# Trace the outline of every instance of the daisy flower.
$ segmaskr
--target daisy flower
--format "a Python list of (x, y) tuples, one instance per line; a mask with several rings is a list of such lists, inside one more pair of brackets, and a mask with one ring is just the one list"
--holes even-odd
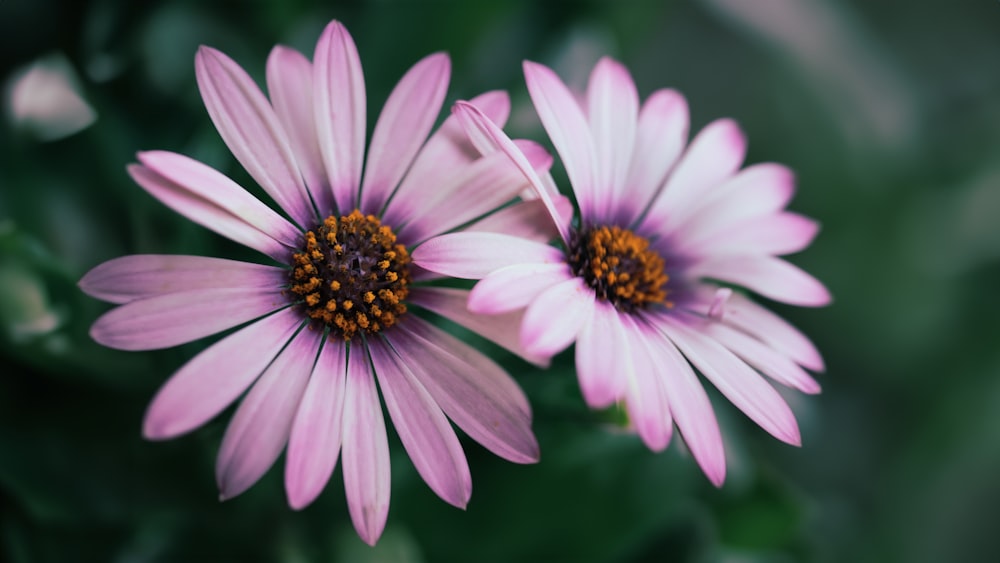
[[(779, 164), (758, 164), (741, 169), (747, 141), (735, 122), (724, 118), (708, 125), (688, 144), (689, 115), (685, 99), (674, 90), (657, 90), (641, 106), (632, 77), (622, 65), (606, 57), (594, 67), (582, 104), (550, 68), (526, 61), (524, 68), (527, 86), (538, 114), (565, 167), (579, 207), (577, 218), (548, 206), (562, 244), (559, 248), (507, 234), (459, 233), (444, 235), (414, 251), (416, 265), (451, 276), (481, 279), (470, 293), (469, 308), (477, 313), (504, 314), (523, 309), (521, 343), (530, 355), (552, 356), (575, 342), (576, 371), (584, 398), (595, 409), (622, 403), (642, 441), (654, 451), (668, 447), (674, 423), (710, 481), (721, 486), (726, 471), (721, 431), (696, 370), (761, 427), (782, 441), (799, 446), (800, 434), (791, 408), (763, 376), (806, 393), (819, 393), (820, 387), (807, 370), (822, 371), (825, 365), (812, 343), (790, 324), (730, 286), (739, 286), (775, 301), (802, 306), (822, 306), (831, 298), (820, 282), (778, 256), (805, 249), (818, 231), (815, 221), (785, 210), (794, 190), (793, 173)], [(476, 146), (505, 151), (530, 182), (542, 201), (550, 202), (557, 190), (548, 172), (536, 173), (525, 156), (487, 116), (469, 104), (458, 103), (455, 110)]]
[[(260, 264), (197, 256), (134, 255), (111, 260), (89, 271), (79, 284), (87, 294), (120, 305), (97, 320), (90, 333), (100, 344), (128, 351), (171, 347), (240, 326), (182, 366), (157, 393), (144, 416), (143, 435), (154, 441), (180, 436), (204, 424), (245, 394), (229, 424), (217, 456), (216, 477), (223, 500), (248, 490), (286, 450), (284, 481), (290, 506), (298, 510), (311, 503), (324, 488), (340, 456), (350, 516), (361, 539), (374, 545), (385, 526), (390, 496), (389, 450), (379, 394), (410, 458), (427, 485), (446, 502), (464, 508), (471, 495), (471, 481), (466, 458), (450, 421), (496, 455), (519, 464), (538, 461), (527, 398), (504, 370), (481, 353), (411, 312), (411, 305), (446, 317), (517, 351), (518, 314), (486, 322), (466, 311), (467, 291), (435, 286), (436, 276), (412, 264), (412, 250), (437, 235), (463, 226), (483, 232), (503, 228), (542, 240), (554, 235), (537, 225), (543, 202), (521, 202), (489, 214), (528, 186), (503, 153), (481, 154), (471, 145), (452, 115), (428, 138), (443, 103), (450, 75), (450, 59), (443, 53), (429, 55), (411, 68), (391, 93), (376, 124), (365, 157), (366, 99), (361, 65), (353, 39), (336, 20), (323, 31), (312, 62), (298, 52), (278, 45), (267, 60), (268, 99), (243, 69), (221, 52), (202, 46), (196, 57), (196, 78), (211, 119), (235, 157), (286, 215), (274, 210), (216, 170), (180, 154), (158, 151), (142, 152), (128, 170), (137, 183), (157, 199), (189, 219), (269, 257), (274, 263)], [(491, 119), (504, 122), (510, 107), (504, 92), (488, 92), (472, 101)], [(552, 159), (535, 145), (521, 143), (543, 171)]]

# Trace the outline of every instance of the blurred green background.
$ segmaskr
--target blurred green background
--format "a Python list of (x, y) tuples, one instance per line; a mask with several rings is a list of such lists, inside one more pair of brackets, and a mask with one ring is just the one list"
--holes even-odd
[[(533, 1), (172, 2), (0, 0), (0, 80), (5, 83), (0, 141), (0, 560), (16, 562), (319, 561), (674, 561), (678, 562), (987, 561), (1000, 551), (1000, 369), (1000, 220), (1000, 3), (993, 1), (746, 0), (537, 2)], [(836, 303), (820, 311), (774, 306), (815, 340), (829, 362), (821, 396), (787, 395), (801, 422), (804, 446), (798, 450), (771, 439), (717, 394), (713, 396), (727, 442), (729, 478), (721, 490), (711, 486), (677, 440), (658, 456), (583, 407), (567, 353), (544, 373), (489, 347), (530, 394), (543, 461), (531, 467), (506, 463), (465, 439), (475, 487), (466, 512), (445, 505), (421, 482), (394, 436), (392, 501), (387, 531), (375, 550), (363, 545), (350, 527), (339, 468), (319, 501), (298, 514), (285, 506), (280, 464), (249, 492), (227, 503), (217, 502), (212, 466), (228, 414), (186, 438), (150, 444), (139, 437), (144, 407), (162, 381), (208, 342), (144, 354), (104, 350), (87, 337), (88, 325), (108, 307), (79, 293), (74, 283), (88, 268), (117, 255), (144, 252), (253, 257), (160, 205), (131, 182), (123, 169), (137, 150), (161, 148), (192, 155), (251, 185), (212, 127), (195, 86), (193, 59), (198, 44), (209, 44), (231, 55), (262, 83), (266, 54), (276, 42), (310, 53), (321, 29), (332, 17), (343, 21), (358, 43), (369, 94), (370, 125), (394, 83), (412, 63), (432, 51), (447, 50), (454, 59), (450, 101), (500, 87), (511, 91), (515, 107), (508, 131), (544, 140), (523, 84), (519, 63), (526, 58), (546, 63), (573, 85), (582, 86), (596, 58), (609, 53), (630, 67), (643, 97), (659, 87), (677, 87), (688, 97), (695, 129), (722, 115), (737, 118), (750, 138), (749, 162), (780, 161), (797, 170), (800, 190), (791, 208), (820, 220), (824, 228), (813, 247), (793, 259), (831, 287)], [(26, 97), (19, 87), (30, 68), (44, 87)], [(74, 88), (59, 94), (62, 79)]]

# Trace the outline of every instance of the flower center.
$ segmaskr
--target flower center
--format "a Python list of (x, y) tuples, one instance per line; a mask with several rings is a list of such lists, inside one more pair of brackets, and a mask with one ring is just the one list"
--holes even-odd
[(331, 215), (317, 228), (304, 234), (305, 243), (301, 251), (293, 254), (293, 268), (290, 275), (290, 291), (300, 297), (306, 315), (330, 328), (331, 332), (349, 341), (360, 331), (371, 334), (392, 326), (407, 309), (403, 301), (408, 294), (410, 256), (404, 246), (396, 242), (396, 236), (390, 227), (382, 225), (378, 218), (354, 210), (351, 214), (337, 218)]
[(672, 305), (666, 300), (667, 292), (665, 286), (669, 278), (664, 269), (664, 261), (658, 252), (650, 248), (649, 241), (627, 229), (605, 226), (601, 227), (589, 227), (573, 233), (569, 242), (568, 263), (575, 274), (583, 278), (595, 291), (598, 297), (609, 301), (619, 310), (630, 312), (655, 304)]

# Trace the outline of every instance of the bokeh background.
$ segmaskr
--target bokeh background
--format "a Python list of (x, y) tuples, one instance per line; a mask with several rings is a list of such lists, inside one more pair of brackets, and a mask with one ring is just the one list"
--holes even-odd
[[(511, 1), (133, 2), (125, 0), (0, 0), (0, 81), (4, 83), (0, 146), (0, 560), (16, 562), (407, 561), (931, 562), (992, 560), (1000, 550), (1000, 183), (1000, 5), (995, 0), (899, 0)], [(75, 283), (85, 271), (109, 257), (144, 252), (238, 256), (236, 247), (162, 207), (129, 180), (124, 168), (137, 150), (160, 148), (187, 153), (251, 185), (212, 127), (195, 86), (193, 59), (198, 44), (210, 44), (231, 55), (262, 83), (266, 53), (279, 41), (310, 53), (321, 29), (332, 18), (342, 19), (359, 45), (369, 93), (369, 128), (394, 83), (412, 63), (432, 51), (447, 50), (454, 59), (450, 101), (497, 88), (510, 90), (515, 108), (508, 131), (545, 140), (526, 93), (519, 63), (526, 58), (546, 63), (579, 87), (597, 58), (608, 53), (631, 67), (642, 96), (662, 87), (680, 88), (690, 101), (694, 129), (722, 115), (737, 118), (750, 138), (749, 162), (782, 161), (798, 172), (799, 192), (791, 208), (821, 220), (823, 231), (811, 249), (791, 258), (830, 286), (835, 304), (819, 310), (774, 307), (816, 341), (829, 363), (821, 396), (787, 395), (801, 422), (804, 446), (796, 449), (776, 442), (715, 393), (730, 460), (729, 479), (720, 490), (710, 485), (676, 439), (667, 452), (653, 455), (634, 437), (616, 430), (612, 414), (587, 412), (575, 386), (571, 355), (558, 356), (553, 369), (541, 372), (496, 348), (488, 348), (520, 381), (534, 404), (543, 462), (533, 466), (512, 466), (465, 439), (474, 481), (473, 499), (464, 513), (437, 499), (421, 481), (394, 437), (392, 503), (386, 533), (375, 550), (360, 543), (349, 523), (339, 469), (319, 501), (300, 513), (286, 508), (279, 465), (248, 493), (222, 504), (216, 500), (212, 466), (228, 414), (186, 437), (163, 443), (144, 443), (139, 430), (145, 405), (169, 374), (212, 340), (148, 354), (106, 350), (89, 340), (87, 326), (108, 307), (79, 293)]]

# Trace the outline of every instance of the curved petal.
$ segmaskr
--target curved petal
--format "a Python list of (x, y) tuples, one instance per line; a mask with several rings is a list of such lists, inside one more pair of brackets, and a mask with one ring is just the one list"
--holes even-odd
[(588, 216), (596, 223), (605, 224), (617, 211), (616, 205), (622, 194), (632, 192), (626, 189), (626, 180), (635, 142), (639, 109), (639, 99), (637, 90), (630, 74), (624, 66), (608, 57), (603, 57), (594, 68), (590, 75), (587, 92), (589, 126), (592, 135), (595, 163), (594, 195), (596, 202), (592, 208), (593, 216)]
[(383, 531), (388, 514), (391, 482), (388, 444), (384, 421), (368, 353), (363, 344), (357, 343), (351, 347), (348, 357), (346, 391), (343, 419), (343, 434), (342, 459), (346, 494), (350, 515), (355, 528), (361, 539), (370, 545), (374, 545)]
[(308, 193), (301, 176), (287, 136), (267, 99), (254, 82), (239, 65), (222, 53), (209, 47), (203, 46), (198, 49), (195, 62), (197, 82), (210, 117), (232, 153), (247, 171), (268, 194), (301, 225), (308, 226), (315, 220)]
[(343, 411), (345, 390), (347, 355), (347, 345), (329, 340), (323, 346), (301, 400), (290, 430), (286, 456), (285, 483), (290, 507), (299, 510), (312, 503), (326, 485), (335, 468), (341, 450)]
[(279, 288), (272, 288), (252, 290), (228, 287), (195, 290), (168, 294), (133, 301), (115, 308), (101, 316), (91, 327), (90, 334), (95, 341), (112, 348), (134, 351), (166, 348), (193, 341), (244, 323), (289, 305), (288, 301)]
[(590, 221), (596, 217), (597, 208), (601, 202), (597, 200), (596, 192), (599, 179), (595, 169), (596, 153), (590, 127), (584, 114), (572, 93), (552, 70), (541, 64), (525, 61), (523, 67), (526, 84), (536, 110), (548, 135), (560, 156), (581, 209), (583, 221)]
[(716, 256), (723, 255), (784, 255), (800, 251), (809, 246), (820, 229), (816, 221), (793, 212), (782, 212), (774, 214), (755, 217), (711, 231), (703, 231), (684, 240), (679, 247), (680, 252), (689, 255)]
[(661, 367), (657, 362), (658, 358), (653, 352), (652, 340), (660, 338), (661, 335), (642, 321), (637, 322), (635, 317), (624, 315), (620, 319), (628, 341), (629, 359), (625, 373), (627, 384), (625, 388), (625, 399), (630, 417), (641, 439), (653, 451), (661, 451), (669, 445), (673, 430), (673, 424), (667, 390), (663, 379), (659, 372)]
[(366, 128), (366, 94), (362, 67), (353, 39), (340, 22), (332, 21), (327, 25), (317, 44), (314, 57), (315, 89), (314, 107), (318, 138), (334, 199), (341, 214), (347, 214), (356, 207), (361, 178)]
[(716, 279), (745, 287), (766, 297), (788, 304), (811, 307), (825, 306), (831, 302), (831, 296), (823, 284), (799, 268), (783, 260), (768, 256), (729, 256), (709, 259), (692, 266), (691, 275)]
[(520, 329), (524, 311), (519, 311), (496, 315), (484, 315), (471, 312), (467, 306), (470, 291), (461, 289), (440, 287), (414, 287), (407, 299), (407, 303), (416, 305), (442, 316), (494, 342), (530, 362), (543, 367), (548, 367), (549, 358), (528, 356), (520, 345)]
[[(331, 215), (335, 209), (325, 169), (317, 135), (313, 109), (313, 68), (311, 62), (301, 53), (293, 49), (280, 45), (273, 48), (267, 60), (266, 73), (267, 85), (274, 111), (287, 135), (300, 171), (310, 194), (322, 218)], [(308, 229), (313, 224), (305, 224)]]
[(252, 324), (219, 341), (196, 356), (179, 369), (159, 390), (146, 411), (142, 433), (147, 439), (156, 440), (174, 438), (202, 425), (232, 403), (264, 370), (302, 324), (302, 315), (290, 309), (285, 309)]
[(574, 276), (567, 263), (550, 264), (546, 263), (528, 263), (507, 266), (489, 274), (473, 287), (469, 297), (468, 309), (476, 313), (493, 315), (512, 311), (526, 307), (540, 294), (556, 284), (570, 280)]
[(565, 262), (564, 254), (557, 248), (503, 234), (473, 232), (475, 233), (457, 232), (439, 236), (429, 240), (418, 247), (412, 253), (413, 262), (420, 267), (450, 276), (471, 279), (480, 279), (494, 271), (506, 266), (524, 263), (543, 263), (556, 264)]
[(516, 463), (535, 463), (539, 457), (538, 445), (531, 430), (531, 412), (527, 399), (519, 387), (501, 367), (473, 348), (417, 317), (410, 316), (386, 335), (388, 341), (449, 418), (470, 437), (500, 457)]
[(122, 304), (137, 300), (173, 293), (196, 290), (229, 288), (244, 290), (254, 290), (283, 287), (288, 282), (288, 273), (285, 269), (253, 263), (209, 257), (177, 255), (156, 255), (147, 254), (120, 257), (105, 262), (91, 269), (78, 283), (81, 290), (93, 297), (113, 303)]
[(375, 126), (367, 157), (364, 181), (361, 190), (360, 210), (365, 213), (380, 213), (427, 137), (441, 109), (450, 77), (450, 59), (445, 53), (436, 53), (426, 57), (414, 65), (399, 82), (389, 97)]
[[(479, 220), (462, 229), (466, 232), (488, 232), (501, 233), (541, 243), (548, 243), (559, 236), (558, 231), (550, 218), (543, 202), (538, 199), (527, 201), (522, 201), (506, 207)], [(559, 195), (555, 201), (561, 212), (571, 217), (573, 212), (572, 205), (568, 198)]]
[(395, 351), (379, 339), (370, 339), (368, 343), (374, 368), (388, 412), (406, 451), (421, 477), (438, 496), (454, 506), (464, 509), (472, 493), (472, 481), (465, 455), (455, 433), (441, 409)]
[(287, 443), (293, 420), (312, 372), (323, 337), (321, 331), (301, 330), (267, 368), (241, 402), (228, 426), (217, 456), (216, 475), (221, 501), (239, 495), (259, 480), (275, 462)]
[(525, 312), (521, 337), (522, 346), (530, 355), (551, 356), (561, 351), (573, 343), (580, 331), (583, 321), (589, 317), (595, 302), (595, 292), (580, 278), (573, 278), (550, 287), (540, 294), (528, 307)]
[(631, 363), (628, 340), (622, 325), (621, 314), (606, 300), (596, 300), (589, 319), (582, 323), (575, 350), (575, 363), (581, 391), (585, 400), (590, 407), (600, 409), (609, 407), (624, 394), (626, 384), (624, 374), (628, 369), (624, 363)]
[(819, 383), (804, 370), (791, 360), (760, 341), (738, 330), (719, 323), (708, 323), (704, 328), (705, 333), (719, 342), (750, 365), (765, 375), (784, 385), (794, 388), (809, 394), (815, 394), (821, 391)]
[(721, 393), (762, 428), (780, 440), (793, 445), (801, 445), (801, 439), (797, 423), (793, 413), (782, 397), (756, 372), (720, 344), (704, 335), (697, 329), (674, 317), (659, 316), (658, 326), (696, 368), (718, 388)]
[(800, 365), (815, 372), (825, 372), (825, 365), (820, 353), (810, 340), (796, 328), (776, 314), (745, 296), (735, 292), (727, 302), (723, 321), (751, 335), (780, 353), (787, 356)]

